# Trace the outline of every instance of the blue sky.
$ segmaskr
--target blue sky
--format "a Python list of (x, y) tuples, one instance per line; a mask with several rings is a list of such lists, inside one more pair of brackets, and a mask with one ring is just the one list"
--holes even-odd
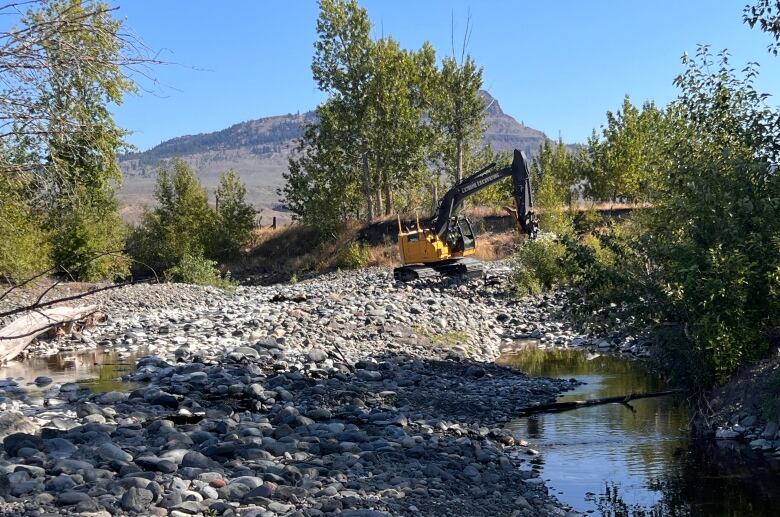
[[(569, 142), (581, 142), (604, 121), (605, 111), (617, 107), (626, 93), (638, 102), (651, 98), (663, 105), (677, 95), (672, 80), (682, 69), (679, 61), (683, 52), (694, 53), (699, 43), (708, 43), (715, 49), (729, 48), (735, 67), (753, 59), (761, 63), (760, 89), (777, 95), (780, 82), (780, 59), (765, 52), (770, 36), (743, 24), (740, 15), (747, 0), (562, 1), (454, 1), (362, 0), (373, 22), (375, 35), (391, 34), (407, 48), (416, 48), (428, 39), (442, 56), (451, 53), (451, 24), (454, 19), (456, 40), (462, 37), (468, 15), (473, 28), (468, 50), (484, 68), (485, 87), (497, 98), (505, 111), (528, 125)], [(164, 50), (161, 57), (178, 64), (162, 66), (154, 71), (162, 86), (154, 93), (131, 98), (114, 112), (120, 125), (134, 131), (129, 140), (143, 150), (171, 137), (217, 130), (247, 119), (312, 109), (323, 98), (313, 83), (310, 70), (318, 8), (315, 0), (228, 1), (174, 0), (152, 2), (119, 0), (119, 15), (152, 48)]]

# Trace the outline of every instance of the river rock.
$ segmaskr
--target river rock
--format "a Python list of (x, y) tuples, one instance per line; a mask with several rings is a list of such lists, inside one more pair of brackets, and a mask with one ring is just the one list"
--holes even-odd
[(132, 461), (133, 457), (132, 455), (124, 451), (112, 442), (105, 442), (98, 447), (98, 454), (103, 458), (107, 460), (114, 460), (124, 462), (128, 462)]
[(19, 413), (10, 411), (5, 411), (0, 414), (0, 442), (9, 435), (15, 433), (26, 433), (30, 434), (35, 433), (38, 429), (38, 425), (31, 419)]
[(149, 506), (153, 500), (153, 496), (152, 492), (146, 489), (132, 487), (123, 494), (121, 500), (121, 508), (127, 511), (140, 512), (144, 512), (148, 510)]

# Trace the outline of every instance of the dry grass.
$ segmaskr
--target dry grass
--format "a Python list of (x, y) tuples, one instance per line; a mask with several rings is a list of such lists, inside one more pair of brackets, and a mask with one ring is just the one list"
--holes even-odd
[(464, 209), (463, 213), (468, 217), (472, 219), (479, 219), (491, 217), (508, 217), (509, 215), (505, 207), (494, 207), (479, 206), (475, 207), (471, 207)]
[(400, 265), (400, 252), (397, 244), (391, 242), (370, 247), (369, 250), (370, 259), (369, 264), (370, 266), (393, 267)]
[(491, 261), (500, 260), (511, 256), (514, 252), (518, 242), (518, 237), (517, 232), (511, 231), (512, 232), (488, 233), (477, 236), (477, 250), (473, 257), (479, 260), (487, 262)]

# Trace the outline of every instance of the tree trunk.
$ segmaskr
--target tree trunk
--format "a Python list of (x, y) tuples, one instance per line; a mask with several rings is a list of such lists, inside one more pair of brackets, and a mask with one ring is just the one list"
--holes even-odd
[(438, 186), (435, 180), (432, 184), (432, 200), (431, 213), (431, 217), (435, 217), (438, 206)]
[(460, 182), (463, 177), (463, 141), (459, 138), (456, 143), (456, 169), (457, 181)]
[(363, 153), (362, 157), (363, 179), (363, 183), (364, 193), (366, 197), (367, 209), (366, 217), (369, 223), (374, 219), (374, 213), (372, 199), (372, 192), (369, 167), (368, 157), (367, 153)]
[(541, 413), (560, 412), (589, 406), (616, 403), (626, 404), (630, 401), (647, 398), (651, 398), (683, 393), (685, 390), (675, 389), (639, 394), (630, 394), (603, 398), (562, 402), (558, 402), (547, 404), (542, 404), (525, 408), (519, 411), (519, 416), (526, 416), (532, 414)]
[(388, 181), (385, 181), (384, 188), (385, 208), (385, 212), (384, 212), (386, 216), (392, 214), (393, 204), (393, 192)]
[(375, 198), (375, 211), (377, 216), (379, 216), (383, 213), (382, 190), (381, 186), (377, 186), (374, 192)]

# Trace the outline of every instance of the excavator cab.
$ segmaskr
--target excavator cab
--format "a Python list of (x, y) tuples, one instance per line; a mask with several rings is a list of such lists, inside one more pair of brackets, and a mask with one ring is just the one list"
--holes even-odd
[(467, 217), (463, 216), (459, 216), (451, 218), (448, 227), (446, 238), (450, 251), (454, 253), (462, 253), (476, 249), (476, 240), (471, 223)]

